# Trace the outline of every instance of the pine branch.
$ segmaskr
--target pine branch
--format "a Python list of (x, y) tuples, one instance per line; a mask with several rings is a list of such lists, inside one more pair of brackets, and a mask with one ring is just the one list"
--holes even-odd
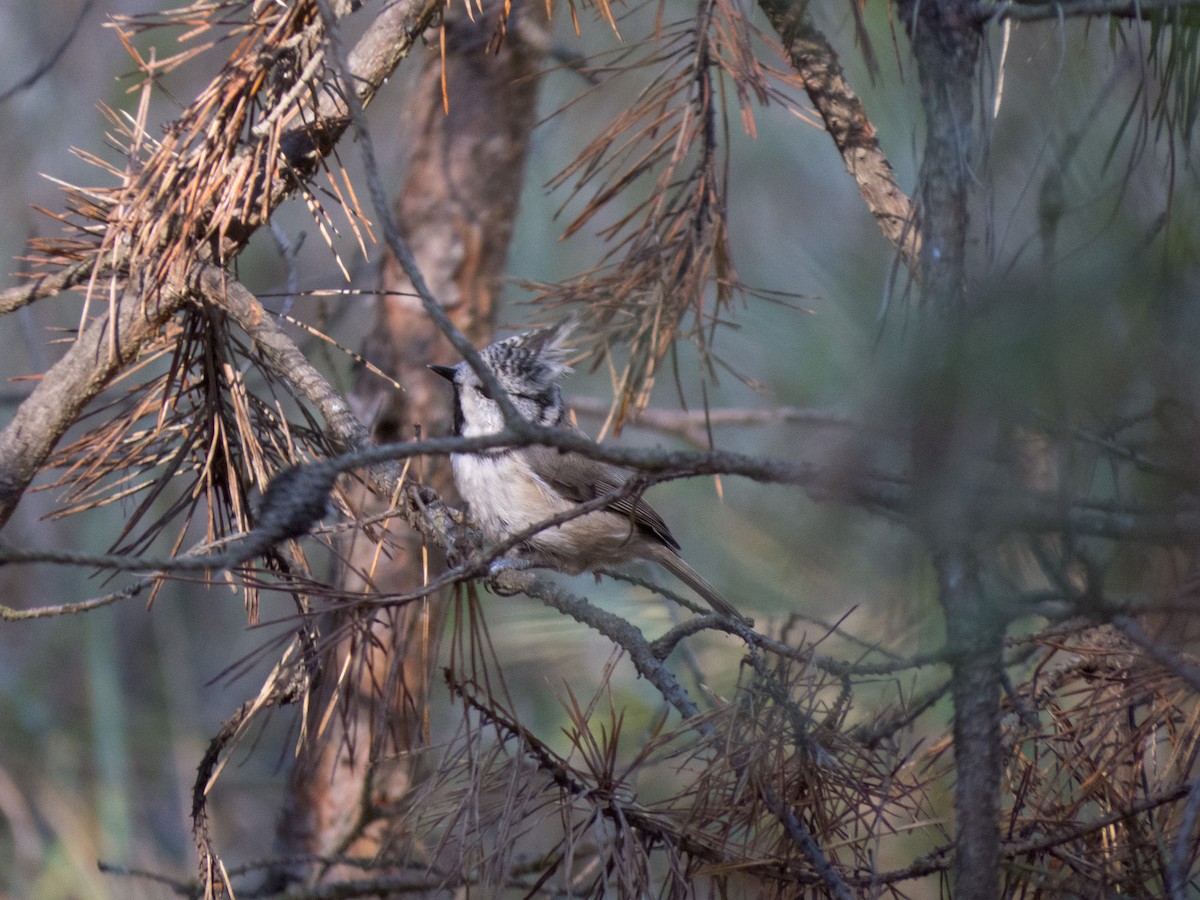
[(1060, 3), (1035, 3), (1018, 0), (1002, 0), (1002, 2), (979, 3), (974, 12), (975, 19), (982, 23), (1007, 20), (1024, 21), (1059, 21), (1069, 18), (1099, 18), (1108, 17), (1146, 19), (1160, 12), (1200, 7), (1197, 0), (1104, 0), (1070, 0)]
[(920, 279), (921, 232), (913, 204), (897, 183), (894, 172), (878, 140), (875, 129), (858, 97), (846, 79), (835, 51), (812, 19), (806, 0), (759, 0), (759, 5), (779, 37), (790, 62), (802, 80), (808, 97), (820, 114), (849, 174), (854, 180), (867, 207), (886, 238), (895, 246), (903, 264), (915, 278)]

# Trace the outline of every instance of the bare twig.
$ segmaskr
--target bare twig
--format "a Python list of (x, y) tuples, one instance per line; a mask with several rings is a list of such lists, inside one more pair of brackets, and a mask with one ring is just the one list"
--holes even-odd
[[(674, 410), (650, 408), (641, 411), (629, 421), (628, 426), (645, 428), (679, 436), (698, 446), (706, 446), (708, 442), (708, 427), (741, 426), (763, 426), (779, 424), (797, 424), (863, 431), (867, 426), (861, 419), (847, 414), (813, 408), (785, 407), (758, 409), (742, 409)], [(605, 418), (611, 413), (611, 404), (588, 397), (579, 397), (571, 399), (570, 408), (582, 415)]]
[(789, 837), (800, 847), (803, 853), (815, 867), (819, 876), (839, 900), (852, 900), (853, 896), (848, 885), (829, 862), (807, 828), (801, 823), (792, 809), (783, 804), (771, 788), (764, 788), (764, 796), (768, 807), (780, 821)]
[[(544, 580), (509, 570), (498, 573), (495, 577), (497, 584), (506, 590), (521, 591), (566, 614), (602, 634), (626, 651), (639, 674), (650, 682), (676, 711), (686, 719), (700, 717), (700, 710), (655, 652), (640, 630), (628, 621), (558, 587)], [(694, 726), (703, 734), (711, 734), (711, 725), (701, 718)]]
[(97, 868), (102, 874), (151, 882), (168, 888), (177, 895), (185, 897), (193, 897), (197, 895), (198, 883), (194, 880), (185, 880), (142, 869), (120, 866), (100, 860), (97, 864)]
[(11, 312), (45, 297), (52, 296), (83, 282), (93, 273), (94, 261), (90, 259), (84, 259), (50, 273), (37, 276), (24, 283), (0, 292), (0, 314)]
[(5, 605), (0, 605), (0, 620), (11, 621), (19, 621), (31, 619), (48, 618), (85, 612), (136, 596), (148, 587), (156, 580), (158, 576), (147, 576), (134, 584), (120, 590), (98, 597), (76, 602), (37, 607), (30, 609), (18, 609)]
[(1035, 21), (1044, 20), (1059, 21), (1065, 18), (1095, 18), (1107, 16), (1122, 18), (1144, 18), (1156, 12), (1197, 7), (1195, 0), (1069, 0), (1059, 3), (1027, 3), (1005, 0), (997, 3), (979, 3), (974, 12), (977, 21), (984, 22), (1000, 20)]

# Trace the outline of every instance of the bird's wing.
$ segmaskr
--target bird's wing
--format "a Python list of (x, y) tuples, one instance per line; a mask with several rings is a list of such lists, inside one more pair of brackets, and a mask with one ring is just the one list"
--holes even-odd
[[(564, 453), (553, 447), (531, 446), (524, 450), (534, 471), (553, 489), (573, 503), (582, 503), (619, 490), (628, 478), (630, 473), (604, 463), (573, 453)], [(678, 551), (680, 546), (661, 516), (639, 495), (617, 497), (607, 505), (606, 509), (629, 519), (637, 530), (654, 538), (673, 551)]]

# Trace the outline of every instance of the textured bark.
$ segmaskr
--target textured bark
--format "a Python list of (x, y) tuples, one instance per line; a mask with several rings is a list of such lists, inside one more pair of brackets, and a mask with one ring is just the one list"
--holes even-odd
[[(457, 7), (448, 15), (445, 72), (450, 111), (443, 109), (441, 60), (436, 50), (429, 53), (421, 77), (399, 121), (411, 124), (413, 147), (404, 185), (395, 203), (397, 217), (426, 281), (457, 327), (476, 345), (489, 339), (515, 215), (529, 133), (535, 121), (536, 60), (510, 27), (498, 53), (486, 47), (496, 28), (494, 9), (470, 22)], [(324, 741), (306, 749), (293, 777), (290, 810), (281, 831), (286, 851), (374, 856), (404, 835), (405, 823), (395, 807), (420, 775), (418, 759), (406, 752), (420, 745), (428, 684), (445, 605), (432, 597), (427, 605), (413, 605), (377, 616), (371, 627), (372, 646), (344, 642), (322, 662), (326, 677), (335, 678), (348, 653), (356, 653), (349, 682), (340, 692), (343, 712)], [(425, 314), (418, 299), (394, 292), (412, 292), (396, 261), (387, 260), (380, 287), (393, 293), (376, 298), (375, 326), (364, 347), (364, 356), (403, 385), (403, 392), (363, 370), (349, 399), (380, 442), (445, 433), (449, 426), (449, 399), (442, 383), (427, 371), (428, 363), (456, 361), (448, 344)], [(423, 582), (423, 552), (418, 536), (394, 534), (401, 547), (391, 560), (381, 559), (373, 571), (373, 587), (384, 592), (412, 590)], [(436, 459), (424, 462), (426, 478), (442, 496), (454, 496), (448, 466)], [(375, 547), (361, 537), (348, 551), (354, 568), (369, 569)], [(370, 515), (385, 502), (377, 498), (363, 503), (362, 515)], [(353, 576), (346, 576), (348, 590), (364, 586)], [(352, 874), (334, 869), (326, 878)], [(431, 575), (441, 562), (432, 558)]]
[(954, 720), (956, 850), (955, 855), (955, 896), (964, 900), (982, 900), (999, 897), (1000, 833), (999, 793), (1003, 764), (1000, 704), (1004, 628), (981, 585), (974, 556), (966, 547), (947, 549), (935, 559), (939, 593), (946, 620), (948, 645), (952, 653)]
[(921, 250), (923, 333), (915, 348), (922, 382), (914, 408), (913, 458), (918, 490), (926, 493), (925, 530), (933, 555), (952, 664), (952, 695), (954, 703), (955, 797), (954, 895), (961, 900), (993, 900), (1000, 892), (1000, 841), (999, 798), (1002, 764), (999, 702), (1002, 676), (1003, 619), (992, 607), (980, 573), (975, 537), (986, 532), (977, 499), (987, 478), (983, 468), (998, 428), (993, 415), (981, 413), (966, 375), (961, 370), (970, 313), (967, 294), (970, 169), (976, 131), (974, 103), (981, 39), (971, 6), (963, 0), (906, 0), (900, 7), (917, 62), (927, 130), (920, 177), (919, 218), (922, 229)]
[(759, 5), (778, 35), (794, 70), (802, 78), (807, 95), (820, 115), (863, 199), (884, 235), (899, 251), (901, 259), (910, 272), (919, 277), (920, 236), (911, 201), (897, 184), (894, 172), (878, 141), (876, 131), (861, 102), (846, 80), (836, 53), (812, 19), (803, 0), (759, 0)]
[(903, 19), (908, 28), (920, 78), (922, 106), (926, 117), (926, 141), (920, 176), (919, 219), (922, 228), (921, 267), (927, 282), (921, 296), (931, 315), (943, 320), (959, 312), (965, 304), (966, 243), (968, 223), (968, 196), (971, 184), (970, 165), (975, 130), (974, 99), (978, 91), (977, 72), (982, 37), (972, 16), (973, 7), (962, 0), (937, 0), (928, 3), (909, 0), (901, 5)]

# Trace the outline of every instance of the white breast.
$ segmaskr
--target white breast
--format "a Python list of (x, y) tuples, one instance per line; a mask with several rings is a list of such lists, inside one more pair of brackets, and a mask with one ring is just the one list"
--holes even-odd
[[(498, 541), (574, 507), (532, 471), (519, 451), (489, 456), (468, 454), (451, 455), (457, 488), (469, 507), (471, 519), (489, 541)], [(548, 557), (547, 562), (569, 572), (578, 572), (628, 556), (632, 540), (637, 541), (628, 518), (605, 512), (595, 512), (540, 531), (528, 544)]]
[(461, 495), (467, 501), (472, 519), (489, 540), (500, 540), (537, 522), (561, 512), (568, 505), (553, 492), (531, 471), (517, 451), (492, 456), (461, 454), (451, 455), (456, 485)]

